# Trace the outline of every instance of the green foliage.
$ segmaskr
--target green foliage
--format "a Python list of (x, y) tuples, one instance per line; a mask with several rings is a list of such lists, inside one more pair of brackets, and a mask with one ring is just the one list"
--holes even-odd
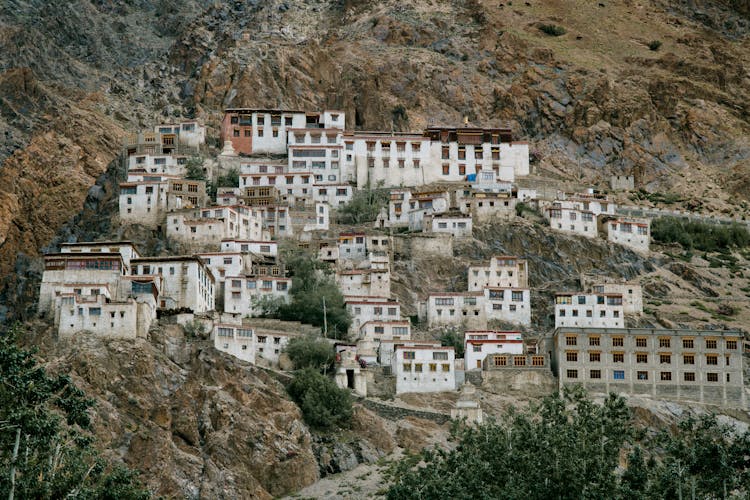
[(539, 30), (548, 35), (557, 37), (563, 35), (567, 32), (565, 28), (561, 26), (553, 24), (542, 24), (539, 26)]
[(33, 353), (18, 347), (15, 342), (21, 327), (15, 326), (0, 336), (0, 496), (8, 497), (10, 489), (10, 471), (13, 464), (13, 451), (18, 434), (19, 451), (15, 465), (15, 497), (20, 498), (149, 498), (150, 494), (140, 484), (135, 473), (121, 466), (110, 464), (99, 456), (92, 444), (93, 439), (88, 430), (90, 426), (89, 411), (94, 402), (74, 385), (67, 375), (50, 376), (38, 365)]
[(347, 390), (341, 389), (329, 378), (321, 374), (316, 368), (306, 368), (295, 373), (295, 377), (287, 388), (288, 393), (299, 406), (302, 411), (305, 421), (312, 427), (323, 430), (327, 430), (337, 427), (348, 427), (352, 417), (352, 407), (350, 394)]
[(347, 224), (352, 225), (375, 221), (380, 211), (388, 205), (389, 195), (389, 190), (382, 188), (377, 188), (373, 189), (367, 188), (355, 192), (350, 202), (339, 209), (337, 213), (339, 224)]
[[(280, 249), (281, 260), (285, 262), (292, 278), (291, 299), (288, 304), (277, 300), (271, 300), (260, 304), (263, 315), (289, 321), (298, 321), (322, 327), (327, 323), (328, 331), (328, 337), (340, 339), (345, 338), (351, 321), (350, 315), (345, 307), (344, 298), (329, 269), (326, 264), (320, 261), (311, 253), (298, 248), (285, 248)], [(324, 302), (326, 314), (324, 318)]]
[(203, 168), (203, 158), (195, 156), (188, 159), (186, 165), (186, 179), (191, 180), (206, 180), (205, 174)]
[(454, 330), (445, 330), (440, 336), (438, 340), (445, 346), (452, 346), (455, 350), (455, 354), (456, 358), (463, 358), (465, 349), (464, 335)]
[[(428, 498), (472, 499), (477, 498), (556, 498), (563, 499), (586, 498), (644, 499), (699, 498), (745, 498), (750, 491), (750, 464), (746, 456), (750, 446), (750, 431), (740, 433), (718, 422), (714, 416), (704, 416), (699, 419), (689, 418), (680, 423), (676, 432), (664, 430), (649, 439), (634, 430), (630, 411), (621, 397), (610, 395), (601, 406), (591, 402), (581, 390), (573, 389), (563, 396), (555, 395), (545, 398), (539, 406), (522, 412), (511, 410), (500, 421), (491, 421), (475, 428), (459, 427), (456, 432), (458, 443), (452, 450), (427, 451), (397, 463), (388, 471), (394, 481), (386, 496), (390, 499)], [(626, 449), (630, 450), (625, 471), (619, 473), (620, 457)]]
[(324, 372), (331, 367), (335, 359), (335, 355), (333, 347), (330, 343), (323, 339), (312, 336), (305, 336), (291, 339), (287, 345), (285, 351), (294, 365), (295, 369), (313, 368)]
[(685, 198), (675, 193), (664, 193), (656, 192), (652, 193), (643, 189), (639, 189), (630, 195), (630, 199), (634, 201), (647, 200), (658, 205), (658, 203), (669, 205), (685, 201)]
[(662, 42), (658, 40), (654, 40), (650, 42), (649, 41), (648, 48), (652, 51), (657, 51), (662, 46)]
[(623, 398), (612, 395), (601, 405), (590, 402), (581, 391), (571, 391), (563, 397), (556, 395), (545, 398), (538, 407), (522, 412), (510, 411), (503, 419), (476, 427), (464, 427), (457, 430), (459, 445), (450, 451), (441, 449), (425, 452), (421, 458), (427, 465), (416, 468), (408, 461), (396, 465), (392, 471), (394, 481), (387, 495), (388, 499), (433, 498), (470, 499), (479, 498), (609, 498), (617, 485), (616, 471), (621, 447), (631, 437), (630, 414)]
[(712, 224), (694, 221), (689, 221), (673, 217), (663, 217), (652, 220), (651, 230), (653, 239), (660, 243), (678, 243), (685, 249), (694, 249), (702, 251), (725, 251), (731, 248), (741, 248), (750, 246), (750, 234), (745, 228), (738, 224), (726, 225)]
[(392, 120), (395, 125), (400, 125), (408, 122), (409, 120), (408, 115), (406, 109), (402, 104), (397, 104), (391, 111), (392, 116)]
[(239, 187), (239, 171), (233, 168), (226, 173), (217, 177), (216, 181), (209, 182), (207, 188), (209, 196), (215, 200), (219, 187)]

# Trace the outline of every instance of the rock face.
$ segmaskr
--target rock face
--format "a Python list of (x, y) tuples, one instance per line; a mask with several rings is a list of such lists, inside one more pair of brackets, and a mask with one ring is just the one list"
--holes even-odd
[[(262, 371), (219, 353), (202, 341), (186, 342), (179, 327), (167, 327), (162, 330), (152, 330), (152, 340), (106, 342), (99, 339), (82, 337), (59, 343), (41, 338), (34, 343), (42, 346), (41, 353), (47, 360), (51, 369), (69, 373), (78, 386), (96, 399), (94, 422), (96, 436), (109, 453), (142, 471), (142, 477), (156, 494), (172, 498), (271, 498), (300, 489), (317, 480), (318, 470), (310, 435), (295, 404), (289, 400), (282, 385)], [(46, 330), (40, 336), (50, 335)]]

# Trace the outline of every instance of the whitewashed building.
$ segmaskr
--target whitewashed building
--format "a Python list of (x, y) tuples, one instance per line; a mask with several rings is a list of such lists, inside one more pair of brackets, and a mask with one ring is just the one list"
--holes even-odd
[(390, 299), (381, 297), (371, 297), (345, 296), (345, 302), (346, 308), (351, 316), (352, 320), (349, 334), (356, 335), (359, 331), (360, 327), (364, 324), (371, 321), (388, 321), (401, 319), (401, 308), (399, 303)]
[(387, 298), (391, 297), (390, 288), (390, 271), (387, 269), (349, 269), (336, 271), (336, 281), (343, 295), (360, 296), (371, 296)]
[(623, 300), (623, 306), (624, 314), (629, 315), (639, 315), (643, 313), (643, 303), (642, 286), (637, 283), (630, 282), (618, 283), (614, 282), (612, 283), (594, 283), (591, 287), (592, 293), (603, 295), (621, 295)]
[(466, 370), (478, 369), (482, 369), (482, 365), (487, 355), (504, 353), (515, 354), (524, 354), (524, 344), (521, 332), (510, 332), (486, 330), (468, 330), (464, 333), (465, 343), (465, 352), (464, 357)]
[(573, 208), (563, 208), (559, 203), (554, 203), (551, 207), (546, 210), (551, 228), (562, 232), (569, 233), (591, 238), (596, 238), (598, 234), (596, 216), (592, 211)]
[(607, 328), (625, 328), (623, 298), (621, 294), (596, 294), (557, 293), (555, 303), (555, 328), (564, 327)]
[(166, 232), (167, 237), (182, 243), (191, 245), (220, 247), (222, 241), (228, 239), (238, 239), (261, 240), (264, 236), (261, 217), (258, 211), (242, 206), (232, 206), (228, 207), (218, 206), (170, 212), (167, 217)]
[(127, 163), (128, 172), (146, 174), (161, 174), (173, 176), (180, 178), (185, 176), (187, 172), (187, 163), (188, 157), (184, 155), (167, 155), (145, 154), (128, 156)]
[(251, 317), (258, 315), (260, 311), (258, 301), (272, 299), (282, 300), (288, 302), (292, 283), (292, 279), (279, 275), (267, 275), (261, 276), (255, 275), (227, 276), (225, 281), (224, 304), (224, 311), (230, 313)]
[(293, 336), (286, 332), (269, 330), (242, 323), (215, 323), (212, 334), (215, 349), (231, 355), (239, 359), (252, 364), (261, 364), (278, 365), (280, 356)]
[(601, 228), (608, 241), (621, 245), (641, 253), (648, 253), (650, 248), (650, 220), (646, 218), (612, 218), (606, 217), (600, 221)]
[(119, 253), (123, 260), (125, 267), (129, 268), (131, 259), (139, 258), (140, 254), (134, 244), (129, 241), (103, 241), (99, 242), (78, 242), (64, 243), (60, 244), (60, 253)]
[(521, 259), (515, 256), (495, 256), (491, 258), (488, 266), (469, 266), (467, 273), (468, 291), (480, 291), (487, 287), (504, 288), (502, 287), (528, 288), (528, 264), (525, 259)]
[(138, 224), (150, 227), (156, 227), (162, 224), (167, 212), (171, 210), (176, 210), (207, 205), (208, 201), (206, 190), (205, 181), (190, 181), (162, 175), (145, 176), (136, 180), (120, 183), (119, 212), (121, 222), (128, 224)]
[(483, 291), (470, 292), (434, 292), (428, 295), (426, 303), (426, 314), (428, 327), (453, 326), (461, 325), (472, 328), (482, 328), (486, 326), (486, 316)]
[(167, 256), (163, 257), (148, 257), (131, 260), (132, 275), (141, 277), (157, 275), (161, 277), (158, 307), (162, 309), (172, 309), (185, 308), (190, 310), (194, 313), (201, 313), (215, 310), (215, 279), (210, 270), (198, 256)]
[(450, 234), (457, 238), (466, 238), (471, 237), (473, 229), (473, 222), (471, 216), (458, 213), (445, 213), (443, 214), (431, 214), (425, 215), (422, 223), (423, 231), (429, 233), (439, 233)]
[(397, 345), (394, 350), (391, 367), (396, 380), (396, 394), (411, 393), (447, 392), (456, 390), (455, 371), (455, 353), (453, 347), (440, 347), (434, 346), (424, 347)]
[(485, 316), (488, 321), (499, 321), (529, 326), (531, 323), (531, 300), (529, 288), (501, 287), (486, 287), (483, 292), (485, 312)]
[(154, 128), (154, 132), (166, 136), (175, 135), (179, 144), (195, 148), (205, 144), (206, 132), (206, 128), (200, 124), (197, 120), (185, 120), (180, 122), (158, 124)]
[(224, 239), (221, 243), (221, 252), (238, 253), (248, 253), (269, 257), (276, 257), (278, 254), (278, 242), (271, 240), (267, 241), (245, 240), (235, 239)]

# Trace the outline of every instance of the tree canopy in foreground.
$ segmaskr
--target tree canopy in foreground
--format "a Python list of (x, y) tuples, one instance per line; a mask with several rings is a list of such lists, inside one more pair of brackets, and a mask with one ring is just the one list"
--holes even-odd
[(388, 499), (430, 499), (434, 498), (469, 499), (603, 499), (747, 498), (750, 488), (750, 431), (739, 433), (710, 415), (682, 420), (674, 433), (664, 430), (648, 436), (636, 430), (631, 412), (623, 398), (611, 394), (601, 405), (592, 402), (580, 389), (547, 397), (537, 406), (525, 411), (509, 411), (503, 419), (475, 427), (458, 427), (455, 431), (456, 447), (450, 450), (440, 449), (409, 457), (394, 465), (390, 472), (393, 482), (387, 493)]

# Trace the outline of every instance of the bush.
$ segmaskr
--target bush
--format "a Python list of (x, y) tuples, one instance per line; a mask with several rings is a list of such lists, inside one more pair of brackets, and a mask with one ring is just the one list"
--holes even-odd
[(684, 248), (688, 250), (694, 249), (709, 252), (727, 250), (731, 248), (744, 248), (750, 246), (750, 233), (743, 227), (738, 224), (726, 225), (713, 224), (695, 221), (689, 221), (673, 217), (661, 217), (653, 220), (651, 230), (654, 241), (665, 244), (678, 243)]
[(652, 51), (657, 51), (662, 46), (662, 42), (658, 40), (654, 40), (648, 43), (648, 48)]
[(338, 220), (339, 224), (358, 224), (375, 221), (380, 211), (388, 205), (389, 195), (389, 190), (381, 188), (372, 189), (371, 188), (360, 190), (355, 192), (350, 202), (338, 210)]
[(206, 180), (205, 174), (203, 168), (203, 159), (199, 157), (195, 156), (188, 159), (186, 165), (186, 179), (191, 180)]
[(323, 430), (339, 427), (348, 427), (352, 417), (352, 406), (350, 394), (347, 390), (341, 389), (329, 378), (319, 373), (316, 369), (308, 368), (297, 372), (293, 380), (287, 388), (288, 393), (301, 409), (305, 422), (311, 427)]
[(239, 171), (236, 169), (230, 169), (227, 173), (218, 177), (215, 182), (209, 182), (207, 189), (208, 189), (209, 196), (213, 199), (215, 199), (217, 194), (218, 188), (223, 187), (239, 187)]
[(308, 368), (312, 368), (324, 372), (332, 365), (335, 359), (335, 353), (332, 345), (324, 339), (312, 336), (292, 338), (287, 345), (285, 351), (297, 370)]
[(566, 29), (561, 26), (552, 24), (543, 24), (539, 26), (539, 30), (550, 36), (555, 36), (555, 37), (564, 35), (566, 33)]
[(460, 333), (454, 330), (447, 330), (442, 333), (438, 339), (442, 345), (454, 347), (455, 351), (455, 358), (463, 358), (464, 356), (465, 347), (464, 336)]

